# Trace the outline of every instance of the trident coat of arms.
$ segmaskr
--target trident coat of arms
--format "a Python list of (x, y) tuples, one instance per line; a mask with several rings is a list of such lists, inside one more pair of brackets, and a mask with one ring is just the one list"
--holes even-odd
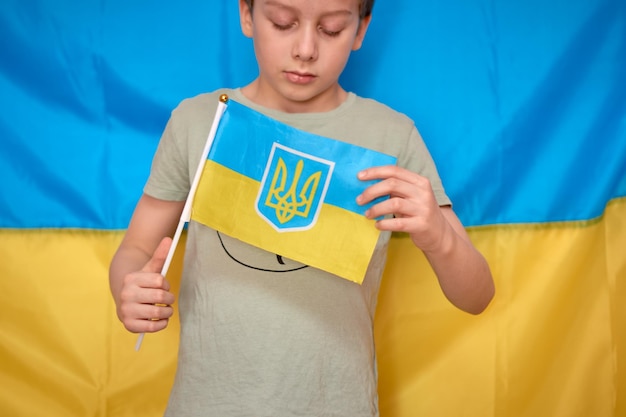
[(258, 214), (276, 230), (280, 232), (299, 231), (310, 229), (315, 225), (325, 197), (334, 167), (334, 162), (326, 160), (274, 143), (267, 162), (256, 201), (256, 209)]

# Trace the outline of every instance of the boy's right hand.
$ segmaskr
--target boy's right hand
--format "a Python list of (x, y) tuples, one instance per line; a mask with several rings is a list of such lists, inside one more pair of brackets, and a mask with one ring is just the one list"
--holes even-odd
[(139, 333), (150, 333), (162, 330), (166, 327), (173, 312), (171, 305), (175, 300), (174, 294), (170, 292), (170, 283), (160, 274), (172, 242), (171, 238), (164, 238), (160, 243), (150, 259), (140, 271), (127, 274), (124, 278), (117, 310), (118, 316), (128, 331)]

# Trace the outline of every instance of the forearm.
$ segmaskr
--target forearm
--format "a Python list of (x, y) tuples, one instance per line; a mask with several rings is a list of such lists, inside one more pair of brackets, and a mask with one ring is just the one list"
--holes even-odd
[(135, 247), (122, 243), (115, 254), (110, 265), (109, 272), (109, 278), (110, 290), (117, 306), (119, 304), (120, 298), (120, 294), (122, 290), (124, 281), (124, 277), (130, 273), (138, 271), (149, 261), (151, 254), (150, 254)]
[(424, 252), (437, 277), (443, 292), (450, 302), (460, 309), (472, 314), (479, 314), (485, 309), (493, 297), (495, 292), (492, 276), (488, 265), (485, 259), (466, 236), (461, 236), (450, 226), (440, 246), (432, 252)]
[(112, 260), (109, 271), (110, 290), (118, 306), (125, 277), (129, 274), (141, 270), (152, 257), (159, 244), (164, 237), (173, 235), (184, 205), (185, 201), (165, 201), (156, 199), (144, 194), (138, 203), (124, 238)]

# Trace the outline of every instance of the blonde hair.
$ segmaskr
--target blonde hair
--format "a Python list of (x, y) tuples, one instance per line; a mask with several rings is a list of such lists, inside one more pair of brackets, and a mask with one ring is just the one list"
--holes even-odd
[[(360, 19), (362, 19), (371, 15), (374, 3), (374, 0), (358, 0), (360, 1), (359, 8), (359, 15)], [(245, 0), (250, 9), (251, 11), (252, 9), (254, 0)]]

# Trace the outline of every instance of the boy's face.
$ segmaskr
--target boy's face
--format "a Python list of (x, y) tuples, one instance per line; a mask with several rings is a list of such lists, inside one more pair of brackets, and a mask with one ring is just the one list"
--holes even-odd
[(252, 13), (244, 0), (240, 0), (240, 12), (242, 29), (245, 35), (253, 38), (256, 56), (259, 67), (259, 77), (247, 89), (248, 96), (259, 104), (287, 112), (320, 112), (335, 109), (345, 98), (345, 93), (338, 84), (338, 79), (346, 64), (351, 52), (360, 48), (370, 19), (359, 20), (359, 0), (255, 0)]

